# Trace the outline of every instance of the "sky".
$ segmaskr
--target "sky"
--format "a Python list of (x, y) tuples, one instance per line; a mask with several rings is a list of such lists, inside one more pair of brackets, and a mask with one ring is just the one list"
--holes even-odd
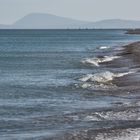
[(74, 18), (72, 19), (77, 19), (89, 21), (95, 21), (107, 19), (125, 19), (140, 20), (140, 0), (0, 0), (0, 24), (11, 24), (13, 23), (24, 16), (31, 13), (48, 13), (60, 16)]

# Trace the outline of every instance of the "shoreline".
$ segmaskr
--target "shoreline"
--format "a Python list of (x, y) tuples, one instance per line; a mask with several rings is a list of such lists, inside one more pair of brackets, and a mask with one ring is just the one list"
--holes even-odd
[(140, 57), (140, 41), (136, 41), (138, 42), (134, 42), (124, 46), (121, 46), (126, 50), (123, 50), (129, 54), (132, 54)]
[[(102, 31), (98, 31), (81, 31), (58, 31), (30, 31), (26, 32), (18, 31), (7, 31), (1, 32), (1, 51), (0, 55), (1, 59), (0, 65), (1, 65), (1, 108), (2, 113), (1, 126), (1, 139), (16, 138), (20, 137), (22, 139), (36, 139), (71, 140), (125, 140), (140, 139), (140, 92), (139, 55), (139, 43), (136, 41), (140, 39), (140, 36), (126, 35), (123, 30), (117, 31)], [(136, 42), (130, 44), (133, 40)], [(135, 137), (137, 134), (138, 138)]]
[[(126, 105), (123, 101), (118, 102), (118, 105), (116, 102), (116, 108), (109, 110), (97, 111), (91, 110), (83, 113), (93, 117), (99, 117), (99, 121), (93, 121), (91, 120), (92, 125), (98, 126), (98, 124), (102, 124), (102, 128), (96, 129), (92, 128), (92, 127), (88, 128), (78, 129), (74, 131), (67, 132), (61, 135), (59, 135), (53, 138), (49, 138), (45, 140), (49, 140), (81, 140), (88, 140), (86, 139), (93, 140), (111, 140), (115, 139), (120, 140), (125, 140), (140, 139), (140, 103), (139, 98), (140, 98), (139, 94), (140, 88), (140, 41), (138, 42), (134, 42), (120, 47), (125, 48), (117, 53), (116, 54), (122, 57), (106, 63), (103, 63), (104, 66), (107, 66), (107, 68), (118, 67), (126, 67), (130, 70), (132, 69), (136, 69), (136, 73), (126, 75), (118, 78), (114, 78), (112, 82), (119, 88), (115, 89), (111, 89), (106, 92), (112, 96), (116, 96), (124, 98), (128, 98), (133, 99), (127, 104)], [(111, 126), (107, 127), (109, 123)]]
[(118, 61), (117, 63), (118, 67), (120, 63), (120, 68), (123, 64), (126, 68), (127, 66), (129, 70), (136, 70), (136, 72), (132, 74), (128, 75), (118, 78), (116, 78), (113, 82), (117, 85), (122, 87), (125, 86), (130, 87), (128, 86), (133, 87), (135, 87), (135, 88), (132, 89), (136, 89), (136, 88), (140, 90), (140, 73), (139, 75), (140, 67), (140, 41), (136, 42), (134, 42), (124, 46), (121, 46), (125, 49), (119, 54), (122, 58), (120, 60), (116, 60)]

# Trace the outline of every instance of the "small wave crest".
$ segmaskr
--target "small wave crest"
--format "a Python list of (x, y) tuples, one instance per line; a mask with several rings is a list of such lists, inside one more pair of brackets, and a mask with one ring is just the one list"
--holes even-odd
[(109, 49), (111, 47), (109, 46), (100, 46), (99, 49)]
[(82, 83), (80, 86), (80, 87), (85, 88), (98, 88), (100, 87), (105, 88), (109, 88), (113, 86), (114, 87), (116, 86), (112, 84), (112, 80), (115, 78), (120, 77), (122, 77), (126, 75), (131, 74), (136, 72), (136, 70), (131, 70), (128, 72), (118, 73), (114, 73), (109, 71), (101, 72), (102, 73), (88, 74), (83, 76), (79, 79)]
[(136, 71), (132, 71), (121, 73), (114, 73), (109, 71), (105, 71), (105, 72), (93, 74), (88, 74), (79, 79), (80, 81), (85, 82), (89, 82), (87, 81), (94, 82), (105, 83), (109, 81), (111, 81), (115, 78), (117, 77), (121, 77), (135, 72)]
[(115, 88), (116, 86), (112, 84), (108, 85), (110, 84), (106, 85), (107, 84), (101, 84), (97, 83), (99, 84), (95, 83), (91, 83), (85, 82), (86, 83), (76, 84), (77, 89), (78, 88), (87, 89), (101, 89), (99, 90), (104, 89), (106, 89)]
[(112, 61), (115, 59), (117, 59), (121, 57), (122, 56), (103, 56), (105, 57), (98, 58), (94, 57), (96, 58), (87, 58), (83, 60), (82, 59), (82, 63), (85, 63), (94, 65), (99, 67), (99, 64), (102, 63)]

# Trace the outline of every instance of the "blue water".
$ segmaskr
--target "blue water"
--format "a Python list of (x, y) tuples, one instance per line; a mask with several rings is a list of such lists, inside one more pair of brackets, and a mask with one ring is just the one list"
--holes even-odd
[(114, 102), (123, 100), (125, 103), (125, 99), (117, 97), (96, 95), (91, 98), (87, 98), (88, 91), (81, 88), (77, 88), (75, 85), (79, 83), (78, 78), (83, 75), (89, 73), (99, 72), (100, 68), (88, 66), (81, 63), (81, 59), (99, 55), (97, 49), (100, 46), (120, 46), (129, 42), (139, 40), (140, 36), (130, 35), (124, 34), (125, 30), (0, 30), (0, 134), (1, 140), (17, 140), (46, 138), (62, 132), (71, 130), (71, 129), (83, 127), (90, 124), (82, 123), (84, 122), (77, 123), (64, 121), (63, 116), (69, 114), (86, 110), (87, 109), (93, 109), (112, 106), (113, 101)]

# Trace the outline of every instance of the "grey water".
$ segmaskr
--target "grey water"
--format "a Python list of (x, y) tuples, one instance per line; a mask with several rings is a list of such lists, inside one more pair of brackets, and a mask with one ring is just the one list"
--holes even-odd
[(44, 139), (66, 131), (87, 127), (91, 124), (84, 121), (71, 121), (71, 117), (76, 120), (78, 118), (73, 113), (83, 112), (89, 109), (96, 109), (112, 107), (115, 102), (119, 101), (128, 102), (129, 99), (107, 95), (98, 94), (99, 90), (93, 97), (88, 97), (90, 91), (76, 86), (79, 82), (78, 78), (84, 74), (100, 72), (102, 69), (80, 63), (82, 59), (100, 55), (99, 46), (112, 46), (116, 47), (138, 40), (139, 36), (125, 34), (125, 30), (0, 30), (0, 140), (7, 140)]

